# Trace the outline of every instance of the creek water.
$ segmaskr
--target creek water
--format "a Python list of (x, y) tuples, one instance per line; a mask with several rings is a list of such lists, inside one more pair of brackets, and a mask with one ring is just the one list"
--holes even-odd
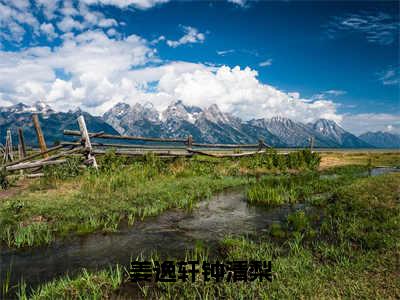
[(16, 249), (4, 248), (0, 249), (0, 280), (6, 278), (8, 271), (10, 278), (10, 286), (15, 285), (23, 278), (29, 288), (66, 274), (73, 275), (79, 272), (83, 268), (90, 270), (102, 269), (110, 265), (119, 264), (128, 265), (131, 258), (135, 258), (141, 254), (148, 255), (156, 252), (160, 257), (183, 258), (188, 250), (192, 250), (200, 240), (210, 251), (211, 256), (216, 253), (218, 241), (228, 235), (251, 234), (267, 228), (270, 223), (283, 221), (290, 212), (302, 209), (303, 205), (285, 206), (268, 210), (258, 207), (247, 206), (243, 190), (234, 189), (227, 190), (199, 203), (190, 213), (182, 210), (170, 210), (157, 217), (149, 218), (130, 227), (126, 226), (116, 233), (106, 234), (99, 233), (80, 237), (74, 237), (57, 241), (48, 246), (25, 249)]
[[(211, 197), (210, 199), (201, 201), (190, 213), (182, 210), (169, 210), (157, 217), (147, 219), (132, 226), (125, 226), (116, 233), (106, 234), (97, 233), (86, 236), (78, 236), (56, 241), (48, 246), (23, 249), (0, 248), (0, 282), (9, 276), (9, 286), (15, 285), (23, 278), (29, 288), (67, 274), (72, 275), (76, 274), (84, 268), (91, 270), (96, 270), (117, 264), (128, 265), (131, 258), (156, 253), (162, 258), (168, 257), (178, 259), (184, 257), (187, 250), (193, 250), (198, 240), (208, 247), (211, 256), (217, 253), (218, 241), (229, 235), (237, 235), (250, 234), (266, 230), (270, 224), (284, 221), (288, 214), (305, 208), (303, 204), (299, 204), (291, 206), (286, 205), (266, 210), (260, 207), (250, 206), (246, 203), (243, 188), (228, 190)], [(370, 174), (374, 176), (390, 172), (400, 172), (395, 168), (373, 168)]]

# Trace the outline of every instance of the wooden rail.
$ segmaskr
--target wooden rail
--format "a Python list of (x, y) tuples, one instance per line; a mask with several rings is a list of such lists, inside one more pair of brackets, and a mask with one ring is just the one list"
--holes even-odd
[[(40, 127), (38, 116), (35, 113), (32, 117), (40, 148), (40, 152), (32, 154), (27, 156), (25, 143), (22, 128), (18, 128), (18, 144), (20, 156), (18, 160), (13, 160), (13, 155), (12, 138), (10, 129), (7, 130), (7, 140), (4, 149), (3, 168), (7, 171), (14, 171), (27, 169), (31, 169), (30, 174), (25, 174), (24, 176), (34, 177), (43, 176), (42, 172), (34, 174), (44, 166), (64, 163), (67, 156), (74, 155), (85, 156), (84, 164), (89, 165), (96, 169), (98, 168), (95, 155), (102, 155), (106, 154), (108, 149), (115, 148), (114, 154), (135, 157), (139, 157), (149, 153), (153, 153), (161, 158), (190, 157), (196, 155), (202, 155), (219, 158), (232, 158), (243, 157), (265, 153), (270, 146), (260, 139), (257, 144), (218, 144), (196, 143), (191, 135), (186, 138), (167, 138), (132, 136), (107, 134), (103, 132), (88, 132), (85, 121), (82, 115), (77, 120), (79, 127), (79, 131), (71, 130), (64, 130), (64, 135), (80, 137), (80, 140), (60, 142), (61, 144), (47, 149), (43, 133)], [(122, 140), (131, 141), (154, 142), (153, 144), (104, 143), (91, 141), (92, 138), (101, 139)], [(246, 152), (236, 153), (217, 153), (216, 149), (250, 149)], [(314, 138), (310, 137), (310, 149), (314, 148)]]
[[(112, 139), (129, 140), (147, 141), (160, 142), (179, 142), (184, 143), (188, 140), (187, 139), (179, 138), (164, 138), (146, 137), (134, 136), (120, 135), (116, 135), (101, 133), (89, 133), (89, 137), (92, 138)], [(68, 130), (64, 130), (64, 135), (77, 136), (81, 136), (81, 133), (78, 131)]]

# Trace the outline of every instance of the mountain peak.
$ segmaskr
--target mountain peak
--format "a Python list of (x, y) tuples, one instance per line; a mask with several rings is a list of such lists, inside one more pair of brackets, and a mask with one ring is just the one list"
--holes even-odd
[(380, 148), (400, 148), (400, 134), (396, 134), (388, 132), (381, 131), (377, 131), (375, 132), (367, 132), (363, 134), (362, 134), (358, 137), (365, 142), (373, 146)]
[(198, 114), (202, 111), (199, 107), (193, 106), (187, 106), (181, 101), (183, 100), (176, 100), (171, 103), (167, 108), (167, 109), (162, 112), (162, 120), (166, 121), (171, 120), (186, 121), (192, 123), (193, 123), (197, 120)]
[(19, 113), (40, 113), (44, 114), (53, 113), (54, 111), (49, 105), (41, 101), (37, 101), (31, 106), (25, 104), (21, 102), (17, 103), (17, 104), (2, 108), (1, 108), (0, 112), (14, 113), (18, 114)]
[(219, 108), (217, 104), (212, 104), (207, 108), (203, 111), (202, 116), (206, 119), (214, 123), (219, 124), (227, 124), (234, 125), (239, 122), (240, 124), (241, 122), (240, 118), (236, 118), (231, 115), (227, 113), (223, 113)]
[(345, 130), (338, 125), (335, 121), (321, 118), (317, 120), (314, 124), (312, 124), (313, 129), (319, 132), (323, 135), (328, 136), (335, 136), (336, 138), (340, 135), (346, 132), (345, 131)]

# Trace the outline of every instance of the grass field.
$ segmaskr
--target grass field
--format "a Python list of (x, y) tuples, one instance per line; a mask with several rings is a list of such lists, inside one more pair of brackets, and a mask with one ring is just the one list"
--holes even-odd
[[(103, 158), (102, 170), (98, 173), (78, 170), (72, 161), (67, 169), (49, 169), (45, 178), (34, 181), (22, 191), (0, 201), (1, 240), (12, 247), (29, 247), (51, 242), (58, 236), (89, 233), (95, 231), (116, 231), (122, 220), (132, 223), (174, 207), (191, 210), (197, 201), (227, 187), (244, 185), (248, 203), (268, 208), (303, 202), (309, 209), (290, 214), (284, 224), (273, 224), (266, 230), (253, 236), (227, 237), (220, 242), (219, 258), (224, 261), (235, 260), (272, 260), (273, 282), (231, 283), (204, 282), (199, 275), (197, 282), (157, 283), (141, 286), (128, 282), (125, 266), (115, 266), (99, 272), (84, 271), (73, 278), (65, 277), (43, 285), (30, 292), (22, 284), (18, 287), (19, 298), (46, 299), (99, 299), (139, 297), (156, 299), (191, 298), (213, 299), (220, 296), (229, 299), (309, 298), (400, 298), (399, 266), (400, 242), (399, 173), (369, 177), (367, 170), (374, 166), (400, 166), (400, 153), (337, 153), (321, 154), (321, 159), (308, 153), (297, 154), (284, 158), (272, 155), (238, 160), (218, 160), (203, 158), (163, 162), (152, 156), (146, 157), (143, 161), (129, 162), (115, 157), (111, 154)], [(188, 254), (188, 258), (214, 261), (207, 257), (207, 249), (203, 246)]]

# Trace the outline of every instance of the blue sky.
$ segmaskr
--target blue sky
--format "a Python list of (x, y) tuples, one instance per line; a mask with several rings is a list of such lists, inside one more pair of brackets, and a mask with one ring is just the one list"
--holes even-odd
[(373, 2), (318, 1), (314, 2), (282, 1), (271, 2), (221, 1), (171, 2), (163, 0), (84, 0), (76, 1), (24, 0), (0, 1), (0, 105), (9, 105), (19, 102), (30, 103), (41, 100), (60, 110), (66, 110), (78, 106), (95, 114), (100, 114), (118, 102), (151, 102), (156, 108), (163, 109), (172, 101), (180, 99), (189, 104), (204, 106), (216, 103), (224, 110), (245, 119), (282, 115), (303, 122), (309, 122), (321, 117), (334, 119), (347, 129), (357, 133), (369, 130), (383, 130), (400, 132), (399, 61), (399, 2)]

